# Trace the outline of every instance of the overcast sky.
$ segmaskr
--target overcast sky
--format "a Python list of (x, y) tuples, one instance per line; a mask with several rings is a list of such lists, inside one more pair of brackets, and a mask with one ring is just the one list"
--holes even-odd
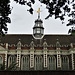
[(64, 24), (62, 24), (62, 23), (59, 19), (55, 20), (57, 19), (54, 19), (54, 17), (48, 18), (50, 19), (45, 20), (45, 18), (48, 14), (47, 9), (46, 9), (44, 4), (43, 3), (41, 7), (41, 3), (36, 0), (36, 2), (33, 6), (34, 10), (34, 14), (32, 16), (27, 10), (29, 7), (25, 5), (25, 7), (23, 4), (23, 6), (19, 4), (15, 4), (17, 3), (12, 0), (11, 1), (11, 7), (13, 7), (12, 12), (10, 16), (11, 20), (11, 22), (12, 23), (8, 24), (8, 34), (32, 34), (33, 33), (33, 29), (32, 29), (35, 23), (34, 22), (37, 18), (38, 14), (36, 12), (40, 6), (41, 12), (41, 18), (43, 21), (43, 25), (45, 29), (44, 28), (44, 33), (47, 34), (68, 34), (69, 27), (66, 26), (67, 21), (66, 19)]

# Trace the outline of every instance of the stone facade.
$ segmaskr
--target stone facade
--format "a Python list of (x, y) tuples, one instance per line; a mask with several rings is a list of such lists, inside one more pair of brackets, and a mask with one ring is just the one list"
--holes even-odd
[[(20, 35), (18, 35), (16, 34), (16, 37), (18, 37), (18, 38), (15, 38), (15, 40), (13, 40), (13, 37), (10, 38), (8, 38), (8, 36), (10, 37), (11, 35), (6, 35), (5, 37), (3, 37), (0, 44), (0, 66), (2, 64), (5, 62), (5, 66), (8, 67), (10, 64), (12, 64), (13, 62), (16, 62), (17, 63), (20, 70), (75, 70), (75, 43), (71, 41), (75, 39), (73, 39), (72, 38), (70, 39), (70, 38), (68, 38), (69, 36), (74, 38), (75, 36), (70, 36), (69, 34), (66, 39), (63, 41), (64, 45), (61, 44), (62, 43), (61, 40), (62, 38), (60, 38), (61, 37), (61, 35), (60, 36), (58, 35), (58, 37), (59, 39), (56, 39), (55, 41), (57, 42), (53, 44), (51, 44), (46, 41), (48, 41), (51, 42), (53, 40), (54, 41), (53, 37), (52, 39), (45, 38), (43, 40), (40, 40), (41, 39), (37, 40), (37, 39), (35, 40), (35, 39), (33, 39), (33, 38), (29, 39), (28, 41), (27, 40), (25, 41), (26, 42), (26, 44), (24, 44), (24, 41), (22, 41), (22, 39), (26, 39), (22, 37), (22, 38), (20, 38)], [(9, 42), (10, 39), (12, 38), (12, 41), (16, 41), (16, 39), (18, 40), (17, 42), (12, 44), (11, 41)], [(27, 42), (29, 42), (30, 39), (31, 42), (27, 44)], [(28, 37), (27, 35), (22, 35), (26, 37), (26, 36)], [(7, 40), (3, 39), (6, 38)], [(15, 35), (12, 35), (12, 36), (15, 36)], [(40, 41), (40, 43), (37, 42)], [(30, 35), (32, 37), (32, 35)], [(18, 38), (20, 38), (19, 40)], [(69, 43), (68, 41), (70, 41)], [(23, 45), (22, 42), (23, 42)], [(65, 42), (66, 41), (66, 43)], [(49, 35), (48, 35), (49, 36)], [(50, 36), (51, 37), (51, 36)], [(8, 38), (8, 39), (7, 38)], [(60, 39), (60, 40), (59, 39)], [(66, 40), (67, 39), (67, 40)], [(69, 40), (68, 39), (69, 39)], [(67, 40), (68, 40), (68, 41)], [(8, 41), (8, 42), (7, 41)], [(5, 43), (4, 43), (5, 42)], [(68, 43), (67, 42), (68, 42)], [(66, 44), (67, 43), (67, 44)]]

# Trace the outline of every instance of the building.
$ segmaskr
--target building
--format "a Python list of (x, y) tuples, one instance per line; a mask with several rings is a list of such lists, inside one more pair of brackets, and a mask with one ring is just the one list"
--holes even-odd
[(33, 35), (31, 34), (8, 34), (5, 36), (1, 38), (0, 45), (0, 67), (5, 61), (5, 67), (9, 67), (13, 62), (16, 62), (18, 64), (19, 70), (75, 70), (75, 35), (44, 35), (44, 28), (42, 24), (43, 22), (39, 17), (38, 15), (38, 19), (35, 22), (35, 24), (33, 28)]

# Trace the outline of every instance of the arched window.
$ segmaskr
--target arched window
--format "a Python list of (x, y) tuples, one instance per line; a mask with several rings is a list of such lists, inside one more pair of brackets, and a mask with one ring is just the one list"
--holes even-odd
[(29, 56), (22, 56), (22, 61), (21, 70), (29, 70), (29, 59), (30, 61)]
[(8, 61), (8, 66), (9, 66), (14, 63), (16, 63), (16, 56), (9, 56)]
[(35, 70), (43, 70), (43, 60), (42, 56), (35, 56)]
[(0, 58), (0, 69), (2, 65), (3, 63), (3, 59), (1, 55)]
[(49, 56), (48, 59), (48, 70), (56, 70), (56, 60), (54, 56)]
[(63, 56), (61, 60), (62, 70), (69, 70), (69, 58), (67, 56)]

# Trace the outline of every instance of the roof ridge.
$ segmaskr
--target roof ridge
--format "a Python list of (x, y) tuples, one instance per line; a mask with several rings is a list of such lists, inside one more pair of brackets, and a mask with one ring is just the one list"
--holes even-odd
[(5, 34), (8, 35), (33, 35), (31, 34)]
[[(57, 36), (55, 35), (59, 36), (57, 35), (62, 36), (60, 35), (68, 36), (66, 35), (71, 36), (68, 34), (43, 34), (46, 36), (47, 35), (51, 36), (52, 35)], [(32, 34), (5, 34), (8, 35), (34, 35)]]

